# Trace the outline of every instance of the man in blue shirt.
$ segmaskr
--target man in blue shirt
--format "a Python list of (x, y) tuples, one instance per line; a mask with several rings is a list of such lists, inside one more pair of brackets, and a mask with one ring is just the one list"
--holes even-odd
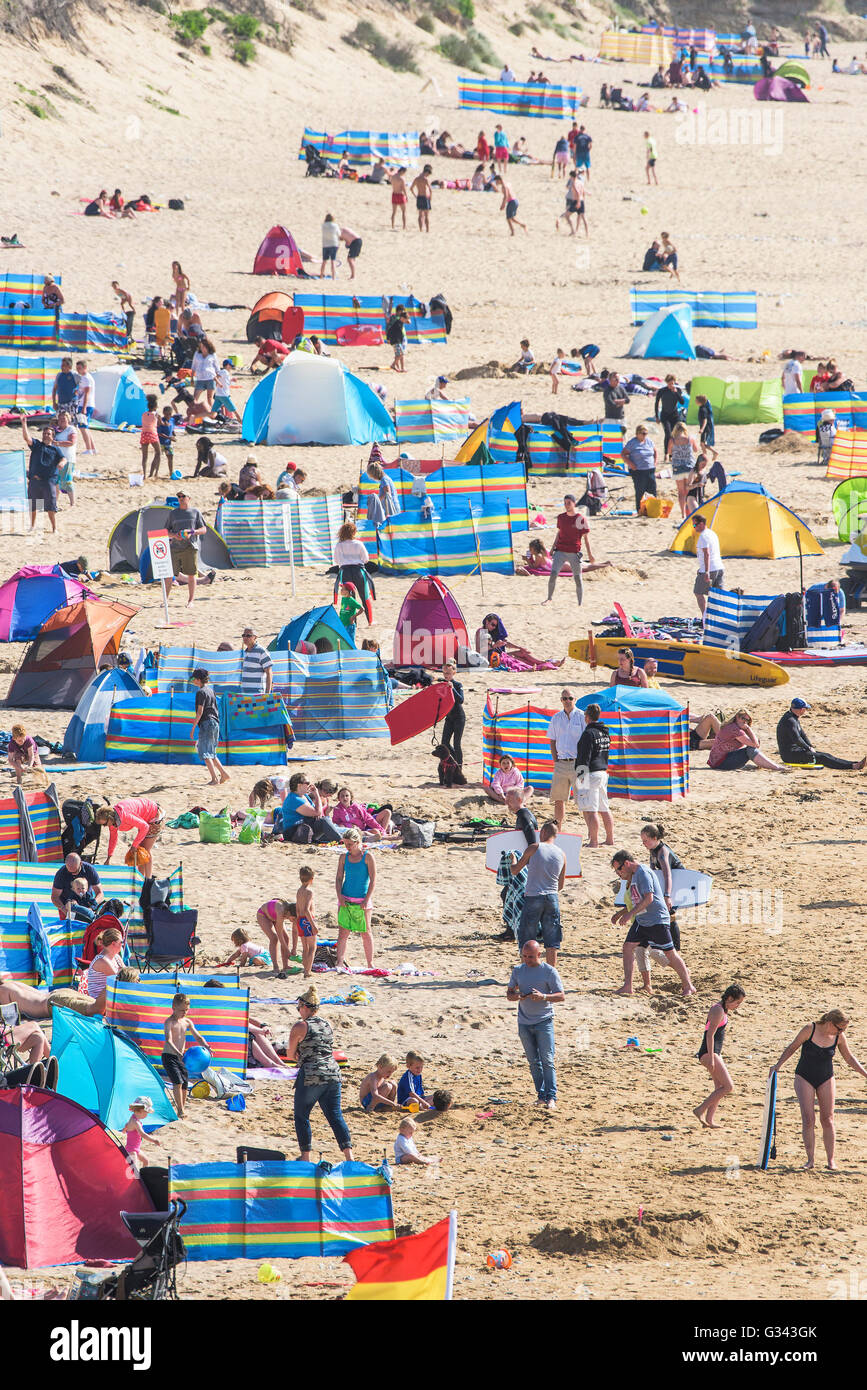
[(553, 1003), (563, 1002), (565, 994), (558, 971), (541, 959), (541, 946), (537, 940), (527, 940), (521, 948), (522, 963), (514, 967), (507, 987), (507, 1000), (518, 1003), (518, 1030), (537, 1093), (537, 1103), (552, 1111), (556, 1109), (556, 1074), (554, 1065), (555, 1049)]
[(655, 471), (658, 460), (658, 453), (655, 443), (649, 436), (646, 426), (639, 424), (636, 428), (634, 437), (625, 443), (621, 456), (626, 463), (631, 475), (634, 487), (636, 512), (640, 511), (640, 503), (645, 494), (657, 496)]
[(610, 862), (626, 885), (627, 905), (612, 916), (612, 924), (629, 927), (622, 949), (624, 984), (616, 993), (623, 995), (633, 995), (634, 958), (638, 947), (655, 948), (664, 953), (666, 964), (675, 970), (682, 983), (684, 998), (696, 993), (684, 961), (674, 946), (670, 931), (670, 916), (658, 880), (651, 869), (641, 864), (628, 851), (618, 850)]

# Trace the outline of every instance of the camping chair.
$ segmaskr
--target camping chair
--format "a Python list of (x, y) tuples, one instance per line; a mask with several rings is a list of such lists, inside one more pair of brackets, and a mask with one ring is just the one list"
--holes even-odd
[(154, 905), (150, 910), (147, 925), (147, 942), (143, 962), (143, 970), (155, 973), (169, 973), (174, 972), (193, 973), (195, 966), (195, 948), (201, 941), (195, 934), (198, 917), (198, 909), (187, 909), (174, 913), (168, 907)]
[(20, 1023), (20, 1013), (16, 1003), (0, 1005), (0, 1073), (5, 1077), (7, 1073), (22, 1066), (22, 1060), (17, 1052), (11, 1031)]
[(169, 347), (171, 338), (171, 310), (164, 306), (155, 311), (153, 319), (154, 331), (154, 336), (161, 358), (166, 357), (166, 351)]
[(286, 1153), (277, 1150), (251, 1147), (241, 1145), (236, 1148), (236, 1163), (241, 1164), (263, 1162), (286, 1162)]
[(104, 911), (87, 924), (85, 929), (84, 940), (80, 956), (76, 958), (76, 963), (83, 968), (89, 966), (97, 954), (95, 944), (97, 938), (101, 933), (110, 928), (118, 929), (125, 940), (126, 930), (120, 919), (112, 913)]

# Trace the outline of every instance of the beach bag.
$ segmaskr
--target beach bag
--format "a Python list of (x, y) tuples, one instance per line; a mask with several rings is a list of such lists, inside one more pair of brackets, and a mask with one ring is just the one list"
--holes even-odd
[(208, 1067), (201, 1073), (201, 1080), (206, 1082), (217, 1099), (221, 1099), (226, 1096), (251, 1093), (253, 1089), (253, 1083), (242, 1079), (223, 1068), (217, 1067)]
[(251, 809), (246, 812), (245, 818), (238, 835), (238, 842), (244, 844), (261, 844), (262, 826), (266, 813), (261, 809)]
[(785, 609), (785, 596), (781, 595), (774, 598), (765, 608), (741, 640), (741, 650), (745, 652), (779, 650), (782, 622)]
[(200, 811), (199, 824), (199, 834), (200, 842), (209, 843), (230, 843), (232, 839), (232, 830), (229, 809), (226, 807), (215, 816), (205, 811)]
[(807, 646), (806, 626), (804, 610), (804, 601), (801, 592), (789, 593), (784, 596), (785, 603), (780, 632), (780, 650), (785, 651), (801, 650)]
[(432, 821), (420, 821), (407, 817), (402, 817), (399, 822), (402, 845), (409, 848), (425, 848), (433, 846), (433, 842), (436, 823)]
[(168, 202), (168, 206), (170, 210), (184, 210), (185, 206), (183, 199), (171, 198)]
[(285, 831), (283, 836), (284, 841), (297, 844), (308, 845), (313, 842), (313, 831), (312, 826), (305, 821), (300, 821)]

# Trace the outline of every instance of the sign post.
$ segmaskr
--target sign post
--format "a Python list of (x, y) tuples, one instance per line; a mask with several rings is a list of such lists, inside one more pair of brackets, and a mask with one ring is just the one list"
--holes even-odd
[(166, 530), (147, 532), (153, 578), (160, 581), (163, 593), (166, 626), (171, 626), (169, 615), (167, 593), (163, 580), (173, 578), (173, 566), (171, 556), (169, 534)]

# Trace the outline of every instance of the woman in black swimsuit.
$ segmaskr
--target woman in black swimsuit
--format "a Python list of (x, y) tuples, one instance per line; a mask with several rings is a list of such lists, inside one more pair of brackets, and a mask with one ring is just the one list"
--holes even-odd
[(723, 1097), (733, 1093), (733, 1082), (721, 1056), (725, 1032), (730, 1015), (739, 1008), (745, 996), (745, 991), (739, 984), (733, 984), (726, 989), (719, 1002), (712, 1006), (708, 1014), (700, 1049), (696, 1055), (708, 1071), (714, 1083), (714, 1090), (701, 1104), (694, 1109), (694, 1113), (704, 1127), (719, 1128), (714, 1123), (715, 1112)]
[(835, 1086), (833, 1058), (838, 1046), (841, 1057), (853, 1069), (867, 1080), (867, 1072), (850, 1051), (844, 1035), (850, 1019), (841, 1010), (833, 1009), (826, 1013), (815, 1023), (804, 1027), (784, 1051), (770, 1071), (775, 1073), (800, 1047), (801, 1053), (795, 1072), (794, 1086), (801, 1110), (803, 1142), (807, 1156), (806, 1169), (814, 1168), (815, 1140), (815, 1104), (818, 1099), (823, 1142), (827, 1157), (827, 1168), (836, 1172), (834, 1112)]

